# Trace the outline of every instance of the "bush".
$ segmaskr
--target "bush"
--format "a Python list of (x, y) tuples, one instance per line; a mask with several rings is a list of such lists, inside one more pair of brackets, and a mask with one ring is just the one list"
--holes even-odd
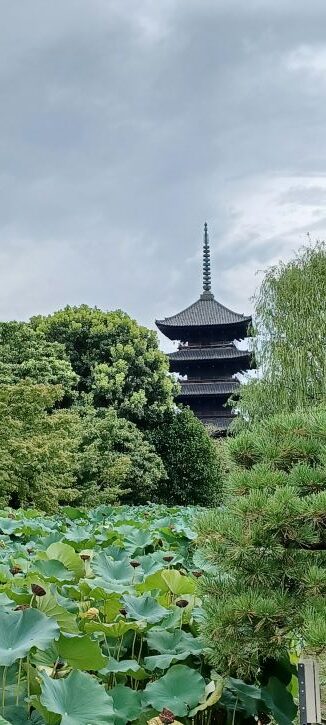
[(203, 587), (207, 620), (204, 630), (207, 642), (213, 648), (212, 661), (219, 670), (246, 678), (254, 677), (273, 661), (286, 657), (292, 644), (299, 644), (307, 651), (320, 653), (326, 646), (326, 569), (325, 565), (326, 529), (326, 409), (316, 409), (309, 412), (275, 416), (230, 440), (228, 444), (230, 456), (236, 465), (231, 471), (225, 487), (225, 507), (203, 516), (199, 523), (200, 540), (206, 556), (217, 567), (216, 575), (205, 581)]
[(189, 408), (184, 408), (166, 417), (164, 423), (149, 433), (149, 439), (154, 445), (157, 453), (162, 459), (166, 473), (166, 477), (161, 482), (155, 498), (161, 502), (170, 505), (192, 505), (211, 506), (216, 504), (220, 499), (221, 479), (221, 465), (217, 446), (208, 434), (203, 424), (197, 419)]

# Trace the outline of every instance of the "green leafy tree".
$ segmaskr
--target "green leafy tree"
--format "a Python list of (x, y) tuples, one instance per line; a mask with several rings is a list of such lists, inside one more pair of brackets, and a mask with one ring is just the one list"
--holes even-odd
[(153, 498), (159, 483), (165, 473), (161, 459), (156, 454), (152, 445), (148, 443), (139, 429), (131, 422), (117, 416), (117, 412), (113, 408), (95, 410), (90, 408), (81, 411), (81, 442), (78, 455), (77, 482), (79, 495), (77, 503), (94, 506), (99, 503), (112, 503), (118, 500), (135, 504), (142, 504)]
[(95, 407), (114, 407), (120, 415), (142, 425), (149, 426), (162, 418), (166, 411), (172, 409), (175, 384), (168, 374), (168, 362), (166, 356), (158, 349), (157, 333), (140, 326), (123, 311), (105, 312), (99, 309), (82, 305), (78, 307), (67, 307), (47, 317), (34, 317), (31, 322), (33, 328), (42, 332), (49, 341), (64, 345), (74, 371), (79, 377), (79, 391), (93, 394)]
[(212, 650), (212, 661), (219, 671), (247, 679), (254, 678), (287, 657), (289, 651), (293, 645), (320, 656), (326, 652), (326, 535), (326, 408), (271, 417), (229, 440), (229, 452), (234, 465), (225, 486), (224, 507), (208, 513), (199, 522), (200, 541), (206, 556), (216, 570), (202, 586), (207, 619), (204, 628), (206, 639)]
[(63, 345), (56, 342), (48, 342), (42, 332), (34, 329), (28, 323), (12, 321), (0, 323), (0, 384), (12, 385), (24, 381), (45, 385), (59, 385), (63, 388), (66, 399), (73, 400), (73, 391), (77, 384), (79, 378), (73, 370)]
[[(240, 421), (258, 421), (269, 415), (287, 411), (309, 408), (314, 405), (326, 400), (326, 247), (325, 242), (316, 244), (303, 249), (287, 263), (282, 262), (267, 270), (255, 301), (253, 338), (255, 358), (261, 373), (261, 380), (251, 380), (240, 388), (240, 397), (233, 404), (240, 414)], [(239, 418), (235, 426), (239, 427)]]
[(63, 410), (48, 413), (62, 396), (62, 390), (57, 386), (34, 385), (26, 382), (22, 382), (15, 385), (0, 385), (0, 427), (1, 431), (0, 444), (0, 506), (36, 506), (50, 512), (54, 511), (59, 503), (68, 503), (76, 498), (75, 481), (75, 459), (78, 442), (78, 417), (70, 412)]
[(160, 501), (173, 505), (181, 504), (211, 506), (219, 500), (221, 484), (221, 464), (217, 446), (209, 435), (204, 426), (195, 416), (189, 408), (183, 408), (166, 417), (163, 424), (150, 431), (149, 436), (162, 460), (166, 471), (166, 477), (160, 484), (158, 495)]

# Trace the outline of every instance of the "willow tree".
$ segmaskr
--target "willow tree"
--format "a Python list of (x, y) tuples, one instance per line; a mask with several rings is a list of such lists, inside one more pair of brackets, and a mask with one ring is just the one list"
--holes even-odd
[(287, 263), (282, 262), (268, 269), (255, 300), (253, 339), (254, 352), (260, 375), (258, 379), (249, 380), (247, 384), (242, 386), (239, 400), (232, 403), (239, 411), (241, 419), (251, 421), (260, 420), (270, 414), (307, 408), (326, 400), (326, 243), (318, 242), (302, 249)]

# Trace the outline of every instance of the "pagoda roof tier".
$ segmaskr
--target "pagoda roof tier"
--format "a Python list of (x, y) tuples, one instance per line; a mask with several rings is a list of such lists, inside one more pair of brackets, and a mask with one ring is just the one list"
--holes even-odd
[(204, 292), (197, 301), (175, 315), (161, 320), (156, 320), (157, 327), (165, 334), (169, 328), (176, 328), (228, 326), (239, 326), (239, 324), (248, 327), (251, 322), (251, 316), (244, 316), (233, 311), (218, 302), (210, 292)]
[(219, 396), (230, 395), (238, 390), (240, 385), (239, 381), (234, 380), (228, 381), (220, 381), (203, 382), (197, 382), (179, 381), (181, 386), (181, 390), (177, 397), (180, 401), (183, 397), (195, 396), (203, 397), (208, 396)]
[(213, 361), (218, 360), (227, 360), (232, 359), (249, 361), (251, 354), (248, 350), (240, 350), (233, 345), (227, 346), (203, 347), (194, 347), (186, 346), (174, 352), (167, 354), (171, 362), (181, 362), (202, 361), (209, 360)]

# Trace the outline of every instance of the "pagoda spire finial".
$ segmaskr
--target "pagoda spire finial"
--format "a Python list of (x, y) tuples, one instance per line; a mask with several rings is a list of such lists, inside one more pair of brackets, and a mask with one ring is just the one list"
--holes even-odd
[(210, 253), (210, 249), (208, 231), (208, 226), (206, 221), (204, 227), (203, 253), (203, 294), (200, 296), (203, 298), (213, 298), (213, 295), (211, 291), (211, 272)]

